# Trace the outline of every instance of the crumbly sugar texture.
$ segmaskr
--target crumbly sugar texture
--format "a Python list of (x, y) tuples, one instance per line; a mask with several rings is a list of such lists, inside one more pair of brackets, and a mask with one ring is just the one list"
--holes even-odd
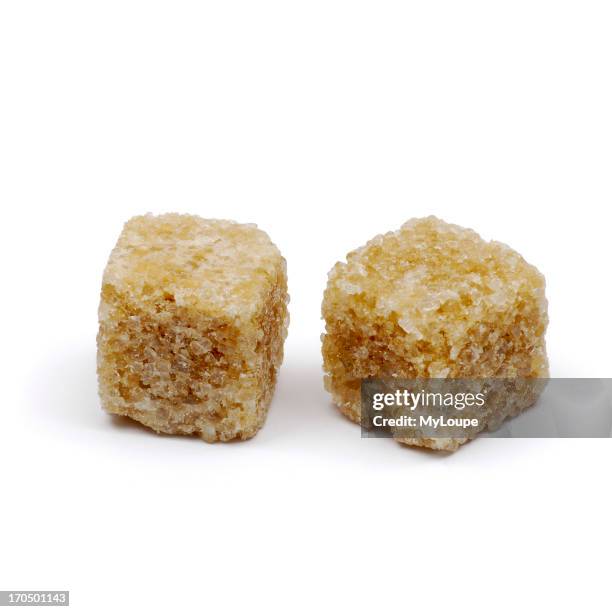
[(159, 432), (171, 434), (196, 434), (208, 442), (251, 438), (264, 423), (283, 356), (283, 346), (288, 324), (286, 262), (266, 234), (255, 226), (220, 220), (208, 220), (195, 216), (174, 214), (150, 215), (133, 217), (125, 225), (104, 272), (100, 301), (97, 366), (101, 404), (108, 413), (129, 417)]
[[(346, 263), (338, 262), (329, 273), (322, 309), (326, 325), (322, 343), (326, 387), (341, 412), (356, 422), (360, 422), (360, 380), (370, 377), (427, 378), (544, 378), (549, 375), (544, 336), (548, 321), (544, 277), (511, 248), (498, 242), (486, 242), (474, 231), (450, 224), (434, 217), (409, 220), (397, 231), (377, 236), (362, 247), (348, 254)], [(524, 398), (508, 397), (497, 405), (483, 429), (525, 409), (537, 398), (527, 393)], [(398, 439), (406, 444), (454, 451), (465, 439)]]

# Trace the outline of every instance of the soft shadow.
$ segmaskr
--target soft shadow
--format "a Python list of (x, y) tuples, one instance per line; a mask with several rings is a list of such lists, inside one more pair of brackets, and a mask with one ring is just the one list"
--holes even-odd
[(282, 366), (265, 428), (270, 438), (286, 437), (291, 440), (307, 438), (320, 439), (334, 434), (338, 427), (351, 431), (359, 438), (360, 428), (341, 415), (331, 402), (329, 394), (323, 389), (323, 373), (319, 363), (294, 360)]
[(28, 417), (56, 424), (62, 427), (99, 428), (105, 419), (100, 406), (97, 391), (96, 362), (95, 350), (58, 351), (50, 358), (40, 361), (34, 368), (29, 379), (26, 391), (28, 399), (29, 411)]

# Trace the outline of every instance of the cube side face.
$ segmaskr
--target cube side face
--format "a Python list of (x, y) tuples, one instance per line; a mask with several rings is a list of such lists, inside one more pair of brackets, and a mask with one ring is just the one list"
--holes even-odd
[(287, 306), (288, 300), (286, 268), (284, 260), (279, 261), (277, 273), (256, 316), (251, 320), (249, 347), (253, 347), (253, 353), (256, 357), (256, 367), (251, 369), (252, 377), (252, 383), (256, 390), (257, 431), (263, 424), (272, 398), (284, 354), (284, 344), (287, 334), (289, 315)]
[[(109, 413), (127, 416), (159, 432), (173, 434), (195, 434), (210, 442), (251, 438), (264, 423), (283, 355), (283, 345), (288, 324), (286, 270), (284, 260), (279, 254), (271, 261), (267, 257), (265, 271), (258, 280), (257, 292), (248, 287), (248, 300), (240, 299), (245, 291), (240, 285), (233, 295), (220, 296), (200, 291), (206, 280), (199, 282), (186, 266), (176, 265), (176, 253), (172, 268), (186, 271), (184, 277), (173, 283), (157, 268), (152, 279), (138, 262), (138, 273), (134, 276), (131, 250), (121, 246), (121, 239), (111, 257), (103, 283), (99, 313), (98, 356), (99, 390), (103, 408)], [(189, 259), (199, 259), (199, 251), (190, 247)], [(227, 273), (216, 268), (208, 273), (216, 276)], [(146, 252), (148, 245), (138, 245)], [(170, 243), (175, 238), (170, 231)]]
[[(462, 378), (547, 377), (548, 371), (544, 336), (547, 323), (547, 306), (542, 275), (508, 247), (495, 243), (486, 243), (470, 231), (427, 219), (410, 223), (398, 232), (379, 237), (348, 256), (346, 264), (337, 264), (330, 274), (322, 309), (326, 325), (322, 346), (326, 387), (340, 411), (356, 422), (360, 421), (360, 382), (366, 377), (435, 378)], [(428, 442), (434, 448), (440, 448), (441, 441)], [(449, 449), (454, 449), (458, 442), (450, 440)], [(455, 269), (457, 260), (461, 264), (457, 273)]]

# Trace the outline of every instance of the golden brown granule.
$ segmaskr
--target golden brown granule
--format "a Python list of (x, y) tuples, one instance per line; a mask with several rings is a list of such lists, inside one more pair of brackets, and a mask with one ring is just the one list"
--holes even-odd
[(283, 356), (283, 346), (288, 324), (286, 263), (266, 234), (254, 226), (219, 220), (207, 220), (190, 215), (136, 216), (127, 222), (111, 255), (104, 273), (99, 311), (98, 355), (99, 391), (103, 408), (110, 413), (128, 416), (159, 432), (174, 434), (197, 434), (207, 441), (251, 438), (263, 425)]
[[(360, 422), (360, 382), (366, 377), (437, 378), (543, 378), (549, 374), (544, 337), (548, 319), (544, 277), (517, 253), (504, 244), (484, 241), (474, 231), (446, 223), (434, 217), (410, 220), (397, 231), (377, 236), (362, 247), (348, 254), (346, 263), (337, 263), (330, 272), (322, 308), (326, 326), (322, 347), (326, 388), (341, 411), (355, 422)], [(458, 446), (458, 440), (423, 440), (403, 440), (414, 445), (453, 449)], [(497, 408), (514, 415), (528, 405), (517, 405), (517, 398), (508, 398), (508, 405)]]

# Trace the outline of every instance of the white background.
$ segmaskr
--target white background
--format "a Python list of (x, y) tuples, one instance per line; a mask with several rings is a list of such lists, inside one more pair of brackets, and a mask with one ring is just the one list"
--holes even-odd
[[(367, 440), (333, 409), (322, 387), (319, 346), (321, 297), (329, 268), (349, 250), (415, 216), (434, 214), (511, 245), (546, 274), (550, 304), (549, 351), (553, 376), (610, 376), (610, 207), (612, 200), (612, 8), (609, 2), (576, 1), (270, 2), (3, 1), (0, 5), (0, 181), (2, 281), (2, 421), (0, 431), (0, 589), (69, 589), (74, 610), (375, 609), (390, 606), (417, 609), (609, 609), (611, 440), (477, 440), (449, 457), (401, 447), (390, 440)], [(96, 309), (103, 266), (126, 218), (144, 212), (179, 211), (256, 223), (270, 234), (288, 260), (292, 319), (278, 388), (265, 428), (250, 442), (211, 446), (197, 439), (158, 436), (99, 410), (95, 372)]]

